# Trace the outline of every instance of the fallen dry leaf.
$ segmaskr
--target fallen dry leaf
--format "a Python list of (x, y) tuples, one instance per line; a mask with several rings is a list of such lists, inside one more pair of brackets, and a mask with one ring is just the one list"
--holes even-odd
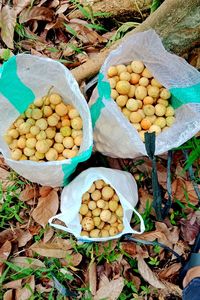
[(48, 224), (48, 220), (57, 213), (59, 205), (58, 195), (56, 191), (52, 190), (46, 197), (41, 197), (39, 198), (37, 207), (33, 210), (32, 215), (33, 219), (39, 224), (44, 227)]
[(12, 247), (11, 243), (10, 241), (6, 241), (2, 246), (0, 249), (0, 275), (2, 274), (4, 267), (4, 260), (5, 262), (10, 254)]
[(46, 244), (42, 242), (36, 242), (38, 243), (34, 243), (30, 248), (32, 250), (42, 256), (46, 257), (63, 258), (67, 258), (65, 257), (73, 252), (70, 250), (66, 250), (63, 246), (58, 244), (59, 243), (46, 243)]
[(47, 230), (47, 231), (44, 232), (43, 241), (45, 243), (46, 243), (53, 237), (54, 233), (54, 229), (51, 227), (50, 226)]
[(7, 230), (2, 230), (4, 231), (0, 232), (0, 246), (6, 242), (7, 240), (10, 241), (14, 241), (20, 236), (21, 232), (21, 230), (19, 229), (5, 229)]
[(71, 253), (69, 251), (66, 258), (61, 260), (63, 266), (72, 267), (70, 266), (74, 267), (78, 266), (82, 260), (82, 255), (79, 253)]
[(20, 256), (21, 257), (16, 257), (11, 259), (10, 261), (16, 265), (22, 268), (33, 268), (31, 269), (45, 268), (45, 266), (43, 262), (38, 259), (28, 257), (24, 257)]
[(66, 4), (62, 4), (56, 11), (56, 14), (61, 14), (65, 12), (68, 8), (69, 7), (69, 3), (64, 3)]
[(166, 268), (165, 268), (158, 273), (158, 277), (162, 279), (167, 279), (175, 275), (179, 271), (181, 267), (181, 263), (173, 263), (173, 264)]
[(3, 285), (3, 289), (16, 289), (21, 288), (22, 284), (22, 279), (17, 279), (19, 280), (14, 280), (7, 283)]
[(25, 8), (31, 4), (32, 2), (32, 0), (16, 0), (18, 1), (14, 1), (13, 5), (14, 4), (13, 8), (15, 11), (17, 16), (24, 8)]
[(17, 240), (18, 242), (18, 246), (20, 247), (24, 247), (27, 243), (29, 241), (32, 239), (32, 234), (27, 230), (25, 231), (21, 230), (21, 234), (18, 238)]
[[(178, 178), (174, 180), (172, 184), (172, 194), (175, 199), (177, 199), (183, 203), (187, 204), (189, 199), (189, 203), (194, 204), (192, 205), (197, 205), (199, 201), (198, 198), (198, 197), (194, 189), (192, 182), (188, 181), (186, 181), (182, 178)], [(199, 187), (200, 189), (200, 184)]]
[(32, 276), (28, 277), (25, 281), (25, 286), (23, 288), (19, 289), (16, 290), (16, 299), (19, 300), (29, 300), (32, 295), (34, 295), (35, 285), (35, 279), (33, 274)]
[(13, 290), (9, 290), (5, 292), (3, 296), (3, 300), (13, 300)]
[(44, 186), (42, 186), (41, 188), (40, 186), (39, 193), (41, 197), (45, 197), (52, 191), (52, 187)]
[(140, 274), (144, 279), (146, 281), (153, 286), (153, 287), (162, 289), (165, 288), (164, 284), (157, 278), (156, 273), (155, 275), (146, 263), (142, 257), (138, 257), (138, 269)]
[(173, 226), (170, 228), (168, 228), (166, 224), (162, 222), (156, 222), (155, 225), (157, 230), (158, 230), (164, 233), (169, 242), (173, 243), (171, 244), (176, 244), (178, 242), (179, 238), (179, 231), (180, 231), (178, 227), (177, 226)]
[(1, 180), (6, 180), (10, 175), (10, 173), (6, 170), (5, 169), (0, 167), (0, 180), (3, 181)]
[(19, 17), (19, 22), (22, 23), (29, 22), (27, 21), (33, 20), (37, 20), (48, 21), (48, 22), (52, 21), (53, 17), (54, 14), (52, 9), (45, 7), (41, 7), (35, 6), (33, 7), (24, 9), (21, 13)]
[(89, 286), (91, 294), (94, 295), (96, 294), (97, 284), (97, 275), (96, 264), (95, 262), (91, 262), (89, 266), (89, 271), (88, 269), (89, 275)]
[(38, 196), (38, 192), (36, 188), (37, 187), (34, 187), (30, 185), (26, 185), (25, 189), (20, 193), (19, 198), (20, 200), (25, 202), (29, 200), (34, 199)]
[(13, 36), (14, 38), (14, 30), (16, 23), (16, 14), (14, 10), (8, 5), (6, 5), (2, 8), (0, 17), (1, 21), (1, 37), (3, 41), (10, 49), (14, 49)]
[[(139, 213), (143, 213), (145, 210), (147, 206), (147, 201), (150, 206), (153, 200), (153, 196), (147, 192), (147, 191), (142, 188), (139, 188), (138, 193), (139, 191), (139, 206), (138, 211)], [(152, 215), (152, 212), (151, 213)]]
[(136, 243), (128, 242), (122, 242), (121, 244), (121, 248), (130, 255), (135, 257), (137, 253)]
[(119, 278), (115, 280), (111, 280), (108, 284), (101, 287), (97, 292), (93, 299), (96, 300), (108, 299), (109, 300), (117, 300), (123, 289), (124, 285), (124, 279), (121, 277), (119, 277)]
[(183, 219), (183, 217), (180, 221), (181, 227), (181, 234), (184, 240), (185, 241), (189, 243), (190, 245), (194, 244), (196, 238), (198, 233), (199, 233), (200, 229), (200, 221), (197, 214), (195, 212), (190, 214), (187, 217), (187, 219)]

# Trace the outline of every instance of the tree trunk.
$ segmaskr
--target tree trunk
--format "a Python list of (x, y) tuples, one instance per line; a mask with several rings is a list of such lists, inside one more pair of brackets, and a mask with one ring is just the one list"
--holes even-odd
[(200, 44), (200, 0), (189, 0), (185, 1), (181, 0), (165, 0), (163, 4), (152, 14), (142, 23), (133, 30), (125, 35), (125, 37), (120, 40), (115, 42), (110, 48), (106, 48), (101, 51), (95, 58), (89, 60), (80, 66), (72, 70), (72, 72), (78, 82), (91, 77), (98, 73), (100, 68), (108, 54), (127, 38), (134, 33), (141, 32), (152, 28), (159, 34), (166, 49), (175, 53), (181, 55), (188, 51), (192, 48)]

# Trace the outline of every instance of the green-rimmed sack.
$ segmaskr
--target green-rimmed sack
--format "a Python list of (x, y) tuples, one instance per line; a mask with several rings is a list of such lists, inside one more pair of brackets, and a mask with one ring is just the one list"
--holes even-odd
[[(83, 96), (80, 91), (77, 83), (68, 69), (60, 63), (50, 59), (30, 55), (20, 54), (9, 59), (3, 66), (1, 70), (0, 85), (0, 149), (5, 159), (6, 163), (20, 175), (33, 182), (54, 187), (65, 185), (69, 176), (73, 173), (79, 162), (85, 161), (90, 157), (92, 150), (92, 126), (89, 108)], [(55, 92), (59, 93), (63, 98), (64, 102), (71, 104), (78, 110), (83, 121), (83, 141), (79, 153), (76, 157), (62, 161), (52, 162), (41, 162), (41, 163), (30, 161), (15, 161), (10, 158), (10, 151), (7, 145), (3, 140), (3, 136), (9, 127), (16, 119), (20, 114), (24, 112), (27, 108), (37, 97), (41, 97), (47, 94), (50, 89)]]
[(181, 145), (197, 133), (200, 129), (200, 73), (183, 59), (165, 50), (159, 37), (152, 29), (145, 32), (134, 34), (126, 39), (116, 50), (112, 51), (105, 61), (100, 71), (97, 88), (93, 94), (90, 102), (92, 119), (94, 130), (94, 139), (96, 149), (106, 155), (113, 157), (130, 158), (134, 158), (141, 155), (146, 155), (145, 145), (141, 140), (137, 131), (120, 111), (117, 105), (110, 95), (111, 90), (107, 77), (107, 71), (110, 66), (121, 64), (128, 64), (133, 60), (141, 60), (151, 72), (155, 78), (163, 84), (172, 94), (171, 105), (175, 108), (176, 118), (175, 123), (167, 130), (159, 134), (156, 139), (156, 155), (161, 154), (173, 148)]

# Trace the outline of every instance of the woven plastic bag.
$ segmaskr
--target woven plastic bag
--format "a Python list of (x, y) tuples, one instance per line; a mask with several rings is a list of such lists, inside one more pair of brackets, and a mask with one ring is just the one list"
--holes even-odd
[[(63, 230), (72, 234), (79, 240), (84, 241), (105, 241), (114, 239), (118, 238), (124, 234), (131, 233), (135, 233), (139, 234), (144, 232), (145, 226), (142, 218), (135, 208), (138, 201), (138, 195), (137, 186), (135, 181), (133, 177), (130, 173), (124, 171), (116, 170), (100, 167), (96, 168), (90, 168), (83, 172), (78, 176), (69, 184), (63, 189), (61, 196), (61, 213), (53, 217), (49, 220), (49, 224), (58, 229)], [(120, 200), (124, 213), (123, 222), (124, 226), (124, 230), (120, 233), (114, 236), (102, 238), (94, 238), (84, 237), (80, 235), (81, 231), (81, 226), (79, 218), (79, 210), (81, 205), (82, 195), (89, 189), (93, 182), (100, 179), (103, 179), (107, 183), (111, 185), (115, 190)], [(139, 218), (140, 222), (140, 231), (138, 232), (132, 229), (130, 225), (130, 221), (133, 213)], [(65, 223), (66, 227), (62, 225), (52, 223), (54, 219), (58, 219)]]
[[(92, 126), (89, 108), (83, 96), (80, 91), (77, 83), (71, 74), (69, 70), (60, 63), (50, 59), (30, 55), (20, 54), (9, 59), (3, 66), (1, 70), (0, 85), (0, 151), (2, 152), (7, 164), (20, 175), (33, 182), (54, 187), (64, 185), (67, 181), (68, 177), (72, 174), (79, 162), (87, 160), (91, 156), (93, 139), (92, 132)], [(64, 102), (71, 104), (77, 108), (83, 121), (83, 141), (79, 153), (76, 157), (62, 161), (52, 162), (41, 162), (41, 163), (30, 161), (15, 161), (10, 158), (10, 151), (7, 145), (2, 138), (9, 126), (15, 121), (18, 116), (26, 110), (29, 104), (33, 102), (35, 98), (45, 96), (51, 88), (52, 92), (58, 92), (63, 98)]]
[(94, 130), (94, 136), (95, 148), (100, 152), (111, 157), (130, 158), (134, 158), (143, 155), (147, 155), (144, 144), (140, 138), (138, 132), (129, 122), (119, 109), (116, 103), (110, 96), (110, 86), (106, 76), (108, 67), (119, 64), (128, 64), (133, 60), (141, 60), (157, 80), (163, 84), (172, 93), (171, 104), (175, 109), (176, 119), (175, 123), (167, 130), (159, 134), (156, 138), (156, 155), (161, 154), (171, 149), (179, 146), (188, 140), (200, 130), (200, 73), (183, 59), (165, 50), (159, 37), (152, 29), (145, 32), (134, 34), (126, 39), (116, 50), (112, 51), (105, 61), (99, 73), (97, 89), (95, 89), (90, 101), (92, 119)]

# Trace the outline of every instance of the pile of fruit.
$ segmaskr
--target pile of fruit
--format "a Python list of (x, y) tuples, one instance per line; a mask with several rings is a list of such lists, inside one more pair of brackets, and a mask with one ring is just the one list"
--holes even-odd
[(144, 141), (144, 136), (145, 132), (154, 132), (158, 134), (162, 131), (167, 129), (175, 122), (175, 112), (173, 108), (169, 103), (169, 100), (171, 96), (169, 91), (165, 88), (154, 78), (150, 72), (141, 61), (132, 61), (131, 64), (126, 66), (122, 64), (109, 67), (107, 74), (111, 89), (111, 96), (116, 102), (121, 111), (138, 132), (142, 140)]
[(83, 131), (83, 123), (78, 111), (70, 104), (65, 104), (62, 98), (59, 94), (53, 93), (35, 100), (22, 115), (21, 114), (9, 129), (8, 129), (4, 139), (11, 150), (11, 158), (14, 160), (29, 160), (41, 162), (42, 161), (54, 161), (63, 160), (75, 157), (78, 153), (82, 141)]
[(123, 223), (123, 209), (119, 201), (119, 198), (114, 189), (110, 185), (105, 183), (104, 180), (96, 180), (92, 185), (88, 191), (83, 194), (82, 199), (82, 203), (79, 211), (80, 221), (82, 226), (82, 230), (81, 235), (93, 238), (106, 237), (113, 236), (121, 232), (124, 228)]

